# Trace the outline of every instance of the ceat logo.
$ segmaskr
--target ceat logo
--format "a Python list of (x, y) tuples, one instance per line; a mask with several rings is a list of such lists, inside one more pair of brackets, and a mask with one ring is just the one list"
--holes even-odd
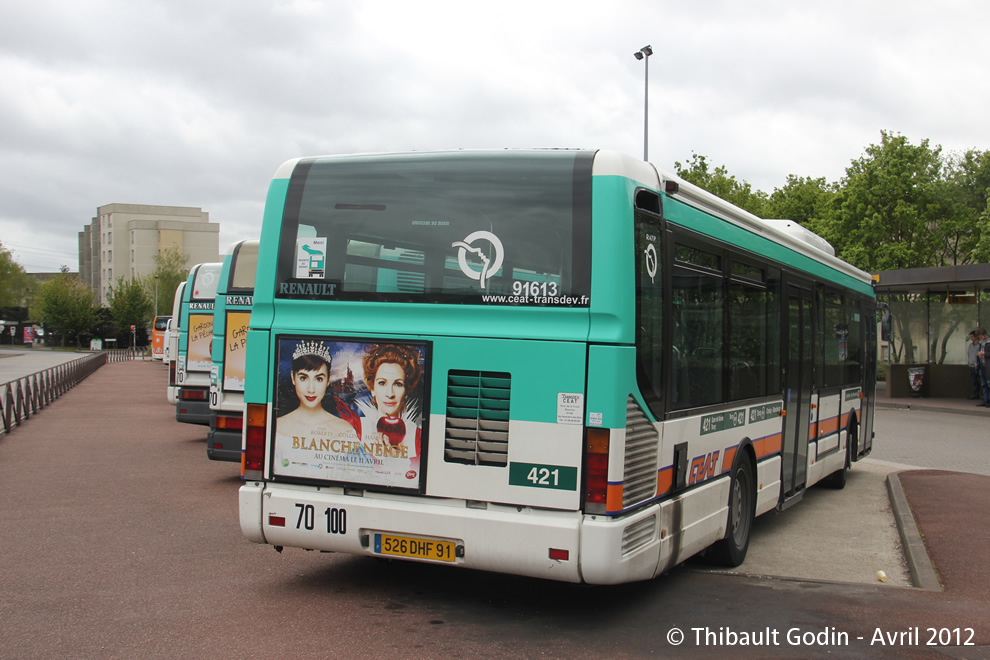
[[(452, 243), (452, 247), (458, 247), (458, 263), (463, 273), (470, 278), (479, 281), (482, 289), (486, 288), (487, 281), (497, 273), (503, 264), (503, 247), (499, 238), (491, 232), (485, 231), (476, 231), (467, 236), (464, 240)], [(480, 272), (471, 268), (467, 261), (467, 252), (470, 252), (483, 262), (483, 266)], [(473, 243), (484, 240), (490, 244), (490, 249), (494, 254), (491, 259), (481, 247), (476, 247)]]

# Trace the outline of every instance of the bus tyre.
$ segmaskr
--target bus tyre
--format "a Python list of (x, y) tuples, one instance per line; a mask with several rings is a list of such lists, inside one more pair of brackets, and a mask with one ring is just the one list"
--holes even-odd
[(742, 564), (747, 554), (751, 531), (755, 515), (755, 470), (748, 456), (742, 455), (733, 468), (730, 487), (728, 519), (725, 537), (713, 545), (706, 554), (711, 563), (727, 567), (736, 567)]
[(847, 432), (847, 446), (845, 463), (842, 468), (836, 471), (824, 479), (824, 485), (829, 488), (837, 490), (841, 490), (845, 487), (847, 479), (847, 473), (852, 461), (851, 460), (853, 449), (857, 444), (856, 427), (854, 423), (850, 422)]

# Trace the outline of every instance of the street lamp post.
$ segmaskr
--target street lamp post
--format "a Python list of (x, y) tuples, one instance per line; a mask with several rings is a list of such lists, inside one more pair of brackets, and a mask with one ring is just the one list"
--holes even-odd
[(159, 306), (158, 305), (158, 285), (159, 275), (156, 273), (154, 277), (155, 281), (155, 316), (157, 319)]
[(645, 80), (644, 103), (644, 161), (648, 161), (648, 94), (649, 86), (648, 63), (648, 59), (653, 53), (652, 46), (648, 45), (642, 48), (638, 51), (634, 53), (634, 57), (638, 60), (643, 60), (645, 65)]

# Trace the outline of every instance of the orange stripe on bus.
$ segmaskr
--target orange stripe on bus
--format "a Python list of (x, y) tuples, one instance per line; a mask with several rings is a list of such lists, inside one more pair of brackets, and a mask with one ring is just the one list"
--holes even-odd
[(731, 470), (734, 460), (734, 456), (738, 449), (738, 445), (733, 447), (726, 448), (723, 453), (722, 469), (721, 472), (723, 473)]
[[(819, 422), (819, 435), (828, 435), (835, 432), (839, 429), (839, 420), (836, 416)], [(812, 435), (811, 437), (816, 437), (816, 435)]]
[(782, 435), (778, 433), (773, 435), (762, 438), (754, 443), (754, 447), (758, 459), (780, 452), (782, 440)]
[(607, 485), (606, 504), (606, 510), (609, 512), (620, 512), (623, 508), (623, 484), (610, 484)]
[(672, 490), (673, 466), (669, 466), (659, 470), (657, 482), (657, 495), (664, 495), (668, 493)]

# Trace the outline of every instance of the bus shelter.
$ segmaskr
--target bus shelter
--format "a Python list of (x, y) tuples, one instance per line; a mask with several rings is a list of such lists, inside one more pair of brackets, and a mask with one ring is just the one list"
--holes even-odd
[[(886, 365), (887, 394), (890, 398), (917, 396), (948, 398), (967, 398), (972, 392), (972, 383), (967, 363), (967, 346), (970, 342), (969, 333), (978, 327), (986, 327), (990, 319), (990, 263), (887, 271), (874, 274), (878, 302), (881, 308), (879, 360)], [(911, 379), (921, 374), (921, 383), (912, 388)]]

